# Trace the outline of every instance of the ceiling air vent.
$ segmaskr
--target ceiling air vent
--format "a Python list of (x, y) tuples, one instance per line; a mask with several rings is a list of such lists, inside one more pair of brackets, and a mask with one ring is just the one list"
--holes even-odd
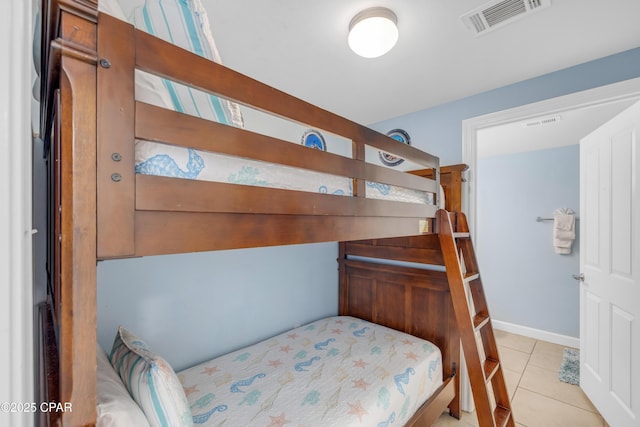
[(558, 122), (562, 120), (562, 116), (560, 115), (554, 115), (556, 116), (551, 116), (532, 120), (532, 121), (525, 122), (523, 125), (525, 127), (533, 127), (537, 126), (553, 124)]
[(473, 32), (477, 36), (491, 31), (529, 15), (534, 12), (550, 6), (551, 0), (494, 0), (461, 16), (461, 19), (469, 30)]

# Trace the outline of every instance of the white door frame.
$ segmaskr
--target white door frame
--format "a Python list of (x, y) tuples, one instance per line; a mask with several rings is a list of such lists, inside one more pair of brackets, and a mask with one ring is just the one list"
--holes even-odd
[[(467, 185), (463, 187), (463, 209), (467, 215), (470, 231), (476, 247), (478, 247), (476, 229), (477, 207), (477, 182), (476, 175), (478, 158), (477, 157), (477, 135), (479, 130), (491, 127), (534, 118), (543, 115), (557, 114), (565, 111), (633, 99), (640, 98), (640, 77), (616, 83), (541, 101), (468, 119), (462, 121), (462, 162), (469, 166), (466, 177)], [(461, 403), (463, 410), (472, 411), (474, 407), (471, 394), (468, 377), (466, 371), (461, 373)]]
[(467, 184), (463, 192), (463, 201), (472, 237), (477, 248), (476, 222), (477, 210), (477, 181), (476, 177), (477, 163), (477, 132), (482, 129), (537, 117), (543, 115), (559, 114), (565, 111), (633, 99), (640, 98), (640, 77), (558, 97), (488, 114), (467, 119), (462, 121), (462, 162), (470, 166), (467, 172)]

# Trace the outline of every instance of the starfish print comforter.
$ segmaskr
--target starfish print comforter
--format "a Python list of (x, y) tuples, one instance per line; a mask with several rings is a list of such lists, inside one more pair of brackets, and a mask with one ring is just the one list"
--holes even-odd
[(430, 342), (386, 327), (348, 316), (338, 316), (319, 320), (264, 341), (187, 369), (178, 374), (190, 404), (194, 424), (208, 426), (296, 426), (301, 427), (324, 426), (402, 426), (442, 383), (442, 366), (440, 350)]

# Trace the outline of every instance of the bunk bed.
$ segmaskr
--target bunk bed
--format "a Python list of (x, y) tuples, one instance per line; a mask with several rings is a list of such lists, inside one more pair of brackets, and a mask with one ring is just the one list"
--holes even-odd
[[(101, 356), (96, 348), (96, 262), (107, 259), (318, 242), (340, 242), (339, 273), (339, 314), (406, 333), (435, 344), (441, 352), (442, 382), (424, 403), (420, 404), (405, 425), (430, 426), (447, 407), (452, 416), (459, 416), (459, 379), (455, 374), (460, 358), (460, 339), (445, 272), (418, 268), (416, 264), (442, 264), (442, 255), (437, 253), (436, 215), (443, 206), (440, 198), (441, 170), (438, 158), (324, 110), (155, 37), (107, 14), (99, 13), (96, 0), (44, 0), (42, 8), (41, 132), (47, 146), (49, 182), (48, 302), (41, 307), (43, 350), (39, 394), (42, 402), (71, 402), (74, 410), (48, 413), (43, 421), (52, 425), (94, 425), (96, 418), (96, 358)], [(293, 168), (299, 173), (326, 174), (346, 179), (351, 191), (344, 195), (136, 173), (136, 142), (142, 140)], [(135, 76), (137, 69), (270, 114), (351, 140), (352, 156), (348, 157), (317, 150), (238, 127), (217, 123), (136, 100)], [(420, 166), (420, 172), (406, 173), (367, 162), (367, 149), (397, 155)], [(421, 203), (366, 197), (371, 183), (429, 195)], [(462, 167), (453, 167), (447, 175), (449, 192), (454, 191), (451, 209), (458, 209)], [(406, 261), (414, 264), (388, 263), (380, 260)]]

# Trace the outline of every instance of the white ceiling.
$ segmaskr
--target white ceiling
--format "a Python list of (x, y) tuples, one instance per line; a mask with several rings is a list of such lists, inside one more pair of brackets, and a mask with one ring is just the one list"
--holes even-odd
[[(208, 11), (214, 35), (225, 65), (324, 108), (364, 124), (369, 124), (438, 105), (640, 46), (640, 0), (551, 0), (551, 6), (477, 38), (468, 30), (459, 18), (463, 14), (486, 3), (486, 0), (250, 0), (202, 0)], [(385, 6), (396, 12), (400, 34), (399, 42), (389, 54), (375, 59), (360, 58), (350, 51), (346, 41), (349, 22), (356, 13), (371, 6)]]
[(490, 157), (577, 144), (584, 137), (638, 100), (626, 100), (607, 103), (555, 113), (478, 130), (477, 135), (477, 152), (478, 158)]

